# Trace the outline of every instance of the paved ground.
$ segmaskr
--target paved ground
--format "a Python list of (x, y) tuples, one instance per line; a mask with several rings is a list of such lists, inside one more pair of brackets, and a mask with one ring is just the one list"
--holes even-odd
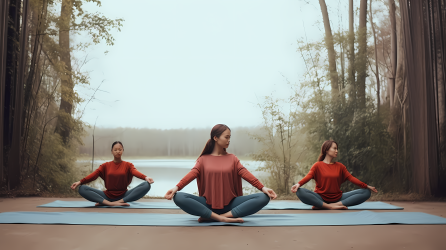
[[(418, 250), (437, 249), (446, 249), (446, 225), (382, 225), (360, 226), (312, 226), (290, 227), (254, 227), (250, 228), (232, 227), (159, 227), (137, 226), (104, 226), (70, 225), (42, 225), (0, 224), (0, 241), (1, 249), (9, 250), (20, 249), (44, 250), (93, 249), (219, 249), (373, 249), (414, 249)], [(57, 200), (57, 198), (49, 198), (32, 197), (28, 198), (0, 198), (0, 212), (19, 211), (58, 211), (111, 212), (106, 208), (37, 208), (36, 206)], [(389, 202), (397, 206), (404, 207), (406, 212), (424, 212), (446, 218), (446, 202)], [(180, 210), (113, 209), (112, 212), (127, 213), (184, 213)], [(258, 213), (272, 214), (279, 213), (333, 213), (350, 211), (319, 211), (297, 210), (266, 210)], [(73, 198), (63, 198), (62, 200), (82, 200)], [(160, 200), (143, 200), (156, 202)]]

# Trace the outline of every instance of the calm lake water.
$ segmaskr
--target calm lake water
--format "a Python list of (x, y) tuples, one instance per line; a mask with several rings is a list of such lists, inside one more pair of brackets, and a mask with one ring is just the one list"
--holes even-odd
[[(146, 175), (154, 179), (155, 183), (152, 184), (151, 189), (148, 194), (150, 196), (164, 196), (167, 191), (172, 188), (192, 169), (195, 164), (195, 160), (187, 159), (134, 159), (136, 160), (128, 159), (123, 160), (133, 163), (137, 170)], [(252, 173), (258, 178), (266, 177), (267, 173), (256, 171), (256, 169), (263, 163), (254, 161), (241, 161), (242, 164)], [(185, 187), (181, 192), (194, 193), (198, 193), (197, 184), (195, 180), (194, 180)], [(129, 188), (132, 188), (144, 181), (134, 176)], [(101, 181), (97, 181), (92, 185), (96, 188), (104, 190), (104, 187)], [(94, 161), (94, 169), (98, 168), (100, 164), (104, 163), (105, 161)], [(91, 161), (77, 161), (81, 165), (91, 165)], [(243, 187), (252, 187), (250, 184), (242, 179), (242, 183)]]

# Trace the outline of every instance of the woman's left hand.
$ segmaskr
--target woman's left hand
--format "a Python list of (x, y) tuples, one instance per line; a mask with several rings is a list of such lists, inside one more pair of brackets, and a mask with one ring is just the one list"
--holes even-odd
[(273, 199), (277, 198), (277, 196), (275, 192), (271, 189), (266, 187), (263, 187), (262, 189), (262, 193), (263, 192), (268, 195), (271, 199)]
[(71, 185), (71, 189), (74, 190), (75, 190), (76, 187), (82, 184), (81, 183), (79, 180), (78, 182), (76, 182)]
[(155, 183), (154, 182), (154, 180), (150, 177), (146, 177), (145, 180), (151, 184)]
[(367, 188), (376, 193), (378, 192), (375, 187), (369, 186), (368, 184)]

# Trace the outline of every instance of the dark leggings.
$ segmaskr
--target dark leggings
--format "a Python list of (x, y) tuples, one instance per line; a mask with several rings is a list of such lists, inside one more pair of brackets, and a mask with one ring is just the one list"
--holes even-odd
[(203, 218), (210, 218), (212, 212), (219, 214), (223, 214), (227, 212), (232, 211), (232, 215), (235, 217), (242, 217), (256, 213), (269, 203), (270, 199), (269, 196), (263, 193), (259, 193), (243, 196), (236, 197), (227, 205), (222, 209), (212, 209), (211, 205), (206, 204), (206, 197), (200, 197), (190, 194), (181, 192), (177, 192), (173, 199), (176, 205), (184, 211), (189, 214), (199, 216)]
[[(366, 201), (371, 195), (371, 191), (368, 189), (358, 189), (343, 194), (340, 200), (344, 206), (352, 206), (360, 204)], [(312, 191), (303, 188), (299, 188), (296, 194), (299, 199), (304, 203), (310, 205), (321, 208), (324, 202), (329, 203), (324, 201), (320, 195)]]
[(93, 202), (102, 203), (103, 199), (110, 201), (116, 201), (122, 199), (126, 202), (130, 202), (135, 201), (141, 198), (148, 193), (151, 187), (151, 185), (146, 181), (145, 181), (140, 184), (134, 188), (129, 190), (122, 196), (115, 199), (112, 199), (106, 196), (104, 192), (85, 185), (81, 185), (79, 188), (79, 194), (86, 199)]

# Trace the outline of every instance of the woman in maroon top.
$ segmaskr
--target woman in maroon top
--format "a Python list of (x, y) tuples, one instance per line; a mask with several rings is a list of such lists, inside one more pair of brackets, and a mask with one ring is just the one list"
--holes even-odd
[[(135, 201), (141, 198), (149, 192), (150, 188), (150, 184), (154, 183), (153, 179), (137, 171), (133, 164), (129, 162), (122, 161), (121, 157), (124, 151), (122, 143), (117, 141), (112, 144), (112, 153), (114, 157), (114, 160), (103, 164), (91, 174), (79, 181), (72, 184), (71, 189), (75, 190), (77, 186), (81, 185), (79, 189), (79, 194), (89, 201), (96, 202), (96, 206), (100, 205), (115, 206), (129, 206), (128, 202)], [(100, 177), (104, 180), (106, 191), (101, 191), (82, 184), (90, 183), (99, 177)], [(133, 176), (146, 181), (130, 190), (127, 190), (127, 186), (131, 183)]]
[[(166, 193), (165, 198), (169, 200), (173, 199), (176, 205), (186, 212), (193, 215), (200, 216), (199, 222), (210, 220), (225, 222), (243, 222), (243, 219), (240, 218), (257, 212), (269, 203), (270, 199), (275, 199), (277, 196), (273, 190), (266, 187), (243, 166), (235, 155), (226, 152), (230, 142), (231, 132), (227, 126), (222, 124), (216, 124), (211, 131), (211, 137), (206, 144), (194, 167), (177, 185)], [(199, 196), (189, 194), (181, 192), (176, 193), (183, 188), (197, 177)], [(263, 192), (249, 195), (243, 197), (241, 177), (249, 183)]]
[[(336, 158), (338, 153), (338, 146), (336, 142), (332, 140), (326, 140), (321, 147), (321, 152), (317, 162), (312, 167), (307, 175), (290, 189), (295, 193), (302, 202), (313, 206), (313, 209), (347, 209), (347, 207), (357, 205), (366, 201), (370, 197), (371, 191), (378, 192), (375, 188), (362, 182), (350, 174), (345, 166), (338, 162), (333, 162), (334, 158)], [(340, 185), (347, 180), (362, 188), (345, 193), (340, 190)], [(314, 192), (300, 187), (312, 179), (316, 180), (316, 186)]]

